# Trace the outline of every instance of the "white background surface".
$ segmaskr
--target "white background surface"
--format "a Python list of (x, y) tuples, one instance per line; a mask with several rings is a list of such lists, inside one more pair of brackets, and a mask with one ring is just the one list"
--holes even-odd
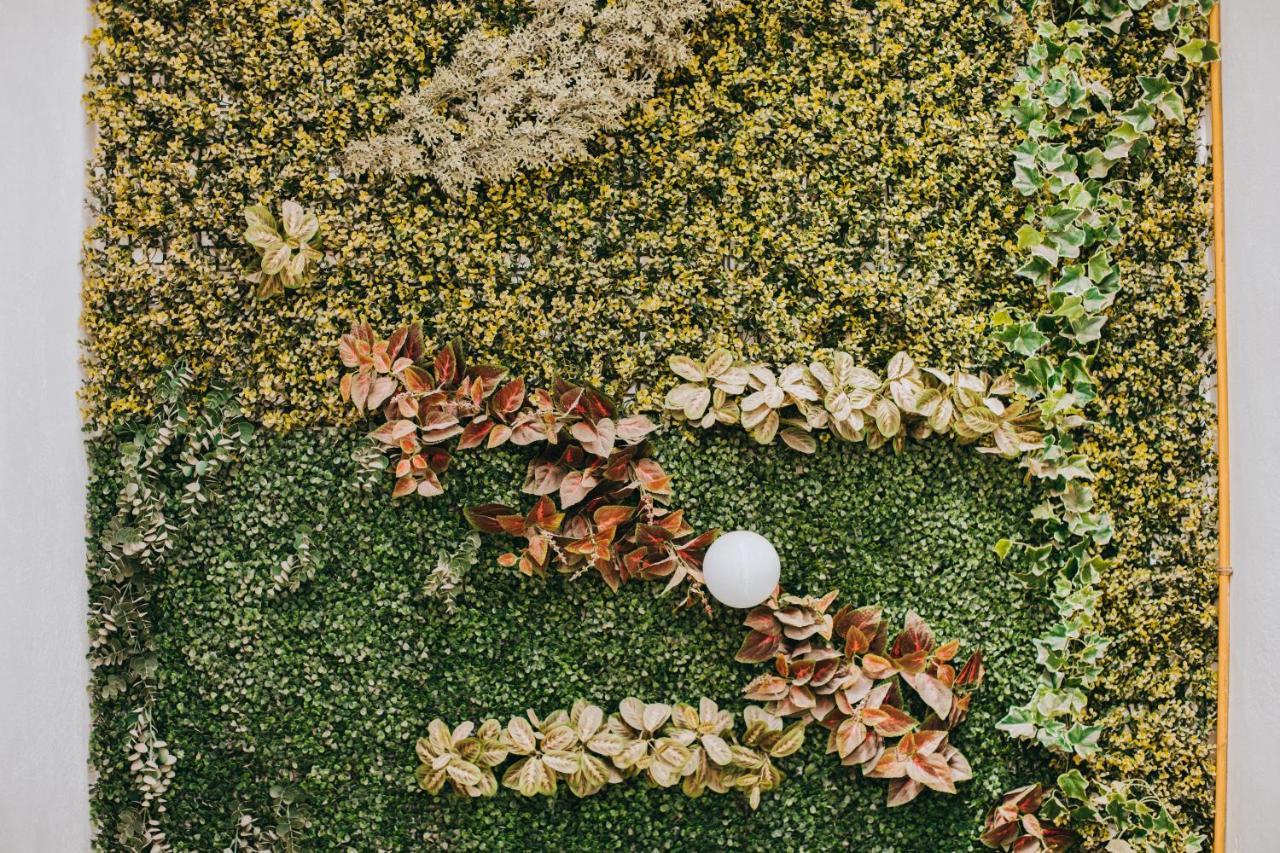
[(1274, 658), (1280, 647), (1280, 419), (1280, 0), (1225, 0), (1223, 18), (1227, 261), (1228, 375), (1231, 452), (1233, 582), (1229, 743), (1228, 850), (1267, 853), (1280, 849), (1274, 828), (1280, 800), (1275, 773), (1280, 764), (1280, 670)]
[(80, 104), (85, 60), (86, 5), (78, 0), (0, 0), (0, 851), (10, 853), (73, 853), (88, 847), (86, 652), (83, 495), (86, 472), (75, 392), (77, 388), (78, 251), (84, 222), (81, 203), (87, 137)]
[[(82, 182), (87, 146), (80, 102), (87, 21), (82, 0), (0, 0), (0, 463), (0, 851), (71, 853), (88, 847), (87, 780), (83, 552), (83, 491), (86, 474), (74, 394), (79, 382), (76, 360)], [(1280, 1), (1227, 0), (1224, 10), (1226, 142), (1234, 563), (1232, 697), (1228, 850), (1263, 853), (1277, 849), (1273, 828), (1278, 797), (1273, 775), (1280, 764), (1280, 671), (1273, 658), (1280, 645), (1280, 403), (1280, 41)]]

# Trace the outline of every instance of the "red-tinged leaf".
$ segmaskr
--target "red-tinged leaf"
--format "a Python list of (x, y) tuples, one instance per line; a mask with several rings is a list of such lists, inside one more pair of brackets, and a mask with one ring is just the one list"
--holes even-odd
[(945, 662), (954, 658), (959, 648), (959, 640), (951, 640), (938, 646), (933, 652), (932, 658), (937, 661)]
[(374, 369), (381, 373), (389, 373), (392, 359), (389, 353), (389, 341), (379, 341), (374, 344), (372, 350), (372, 362)]
[(855, 625), (849, 625), (848, 629), (845, 635), (845, 652), (846, 656), (851, 656), (864, 653), (869, 649), (870, 641), (864, 633)]
[(1080, 843), (1082, 837), (1072, 830), (1065, 828), (1049, 826), (1043, 826), (1042, 831), (1042, 838), (1050, 853), (1060, 853), (1071, 849)]
[(679, 546), (678, 553), (682, 559), (693, 569), (700, 570), (702, 566), (704, 557), (707, 549), (719, 535), (719, 531), (713, 529), (697, 536)]
[(858, 717), (847, 717), (832, 732), (829, 751), (836, 752), (843, 759), (852, 754), (866, 740), (868, 732), (867, 725)]
[(943, 720), (947, 719), (952, 709), (953, 696), (950, 688), (937, 679), (925, 673), (912, 674), (904, 672), (904, 678), (927, 705)]
[(408, 475), (412, 469), (412, 465), (411, 458), (403, 457), (397, 461), (395, 468), (395, 476), (398, 478)]
[(422, 357), (424, 351), (421, 325), (415, 322), (408, 325), (407, 330), (407, 335), (401, 352), (402, 356), (410, 359), (416, 362)]
[(499, 565), (505, 568), (511, 568), (516, 566), (518, 561), (518, 555), (512, 552), (507, 552), (500, 555), (497, 561)]
[(508, 373), (507, 369), (496, 365), (483, 364), (470, 366), (465, 373), (470, 382), (474, 393), (479, 395), (473, 398), (479, 403), (493, 394)]
[(387, 423), (375, 430), (369, 437), (385, 446), (398, 446), (402, 440), (416, 433), (417, 427), (412, 420), (402, 419)]
[(539, 567), (546, 566), (549, 550), (549, 539), (541, 535), (534, 535), (529, 537), (526, 549), (526, 553), (530, 559), (534, 561)]
[(892, 662), (879, 655), (873, 654), (865, 654), (862, 660), (862, 668), (868, 677), (874, 680), (879, 680), (890, 677), (896, 673), (897, 669)]
[(387, 342), (387, 353), (389, 358), (393, 360), (399, 355), (408, 335), (408, 326), (403, 326), (393, 331)]
[(460, 345), (455, 341), (446, 345), (439, 350), (434, 361), (435, 375), (438, 383), (445, 386), (452, 385), (460, 374)]
[(518, 571), (522, 574), (528, 576), (540, 575), (544, 573), (541, 566), (532, 560), (527, 551), (521, 553), (518, 565)]
[(896, 778), (890, 782), (888, 792), (887, 807), (897, 807), (911, 802), (923, 791), (924, 787), (920, 782), (910, 778)]
[(406, 393), (402, 393), (392, 399), (395, 404), (396, 412), (401, 418), (415, 418), (419, 413), (418, 403), (413, 397)]
[(775, 637), (780, 636), (782, 632), (781, 624), (774, 618), (774, 609), (766, 606), (759, 606), (748, 612), (743, 624), (755, 631)]
[(456, 423), (448, 426), (430, 429), (424, 429), (420, 434), (421, 441), (425, 444), (437, 444), (445, 442), (459, 435), (463, 432), (463, 427)]
[(416, 482), (412, 476), (405, 476), (397, 480), (393, 489), (392, 498), (398, 498), (413, 493), (416, 488)]
[(407, 391), (414, 393), (423, 393), (433, 388), (433, 382), (431, 374), (416, 365), (411, 365), (401, 370), (400, 377)]
[(687, 567), (683, 565), (678, 565), (675, 571), (672, 572), (668, 581), (663, 590), (664, 595), (675, 589), (683, 582), (690, 577), (689, 571)]
[(568, 471), (565, 467), (545, 460), (534, 460), (529, 463), (523, 488), (524, 493), (536, 495), (547, 495), (555, 493), (559, 488)]
[(884, 737), (898, 737), (911, 731), (918, 724), (916, 720), (902, 710), (891, 706), (883, 705), (877, 708), (863, 708), (862, 717), (864, 722), (875, 729), (876, 733)]
[(906, 617), (904, 630), (895, 638), (890, 654), (896, 659), (918, 651), (931, 651), (935, 645), (933, 632), (920, 616), (913, 611), (909, 611)]
[(451, 459), (450, 453), (446, 450), (439, 448), (430, 448), (424, 452), (428, 468), (437, 474), (442, 474), (448, 469)]
[(518, 377), (499, 388), (495, 394), (491, 404), (494, 411), (499, 414), (505, 416), (512, 414), (519, 410), (524, 401), (525, 395), (525, 384), (523, 378)]
[(576, 504), (583, 500), (598, 483), (590, 472), (573, 471), (565, 475), (560, 484), (559, 493), (561, 506), (567, 508)]
[(606, 584), (613, 592), (617, 592), (620, 587), (622, 580), (621, 576), (613, 562), (610, 560), (595, 564), (596, 571), (597, 570)]
[(672, 575), (681, 565), (676, 557), (668, 555), (649, 553), (636, 576), (650, 580), (654, 580)]
[(360, 365), (360, 361), (356, 354), (355, 343), (355, 339), (349, 335), (345, 335), (341, 337), (338, 349), (341, 362), (346, 367), (351, 368), (355, 368)]
[(967, 716), (972, 698), (970, 694), (954, 696), (950, 715), (945, 719), (945, 727), (949, 729), (954, 729), (962, 723)]
[(532, 419), (515, 424), (510, 441), (517, 446), (527, 446), (544, 439), (545, 434), (539, 421)]
[(971, 686), (975, 688), (980, 686), (985, 674), (981, 650), (976, 650), (961, 669), (955, 681), (956, 686)]
[(590, 446), (583, 444), (587, 449), (595, 455), (603, 459), (608, 459), (613, 451), (616, 439), (616, 426), (611, 418), (602, 418), (595, 423), (595, 439)]
[(752, 701), (770, 702), (782, 700), (788, 693), (790, 686), (786, 679), (765, 673), (755, 678), (743, 689), (743, 697)]
[(638, 480), (647, 493), (671, 495), (670, 479), (660, 465), (653, 459), (646, 458), (637, 461), (634, 466)]
[(634, 511), (633, 507), (618, 505), (604, 505), (595, 510), (592, 517), (594, 522), (599, 529), (603, 530), (615, 528), (631, 518)]
[(365, 410), (372, 383), (372, 376), (368, 373), (362, 372), (355, 375), (350, 384), (349, 390), (351, 400), (359, 412)]
[(656, 429), (656, 425), (646, 417), (642, 415), (634, 415), (618, 420), (616, 431), (619, 438), (628, 444), (636, 444)]
[(500, 446), (506, 443), (510, 438), (512, 434), (512, 429), (508, 426), (504, 424), (496, 424), (489, 434), (487, 444), (487, 448), (492, 449)]
[(494, 427), (494, 421), (484, 418), (478, 418), (470, 423), (462, 432), (457, 443), (457, 449), (462, 450), (477, 447), (484, 443), (486, 438)]
[(632, 536), (638, 544), (648, 547), (659, 547), (671, 542), (673, 538), (671, 533), (658, 525), (638, 524)]
[(926, 663), (928, 652), (922, 649), (920, 649), (899, 657), (893, 657), (892, 660), (895, 666), (904, 673), (914, 674), (923, 672)]
[(746, 638), (735, 656), (735, 660), (742, 663), (763, 663), (774, 657), (781, 645), (781, 638), (755, 631), (751, 631)]
[(537, 500), (525, 519), (530, 527), (534, 526), (552, 532), (558, 532), (564, 520), (564, 513), (557, 511), (554, 503), (549, 497), (543, 496)]
[(379, 376), (373, 381), (369, 391), (366, 403), (367, 408), (371, 411), (375, 410), (388, 400), (398, 387), (395, 379), (389, 376)]
[(510, 506), (494, 503), (466, 507), (463, 512), (466, 520), (472, 527), (484, 533), (495, 534), (503, 532), (503, 528), (497, 520), (500, 516), (512, 516), (515, 512)]
[(595, 425), (588, 421), (579, 421), (572, 424), (570, 428), (570, 433), (574, 439), (578, 441), (590, 452), (595, 452), (591, 449), (597, 438)]
[(693, 530), (684, 522), (684, 517), (683, 510), (677, 510), (667, 514), (656, 520), (656, 525), (667, 531), (674, 538), (685, 536), (690, 534)]
[(340, 394), (343, 401), (346, 402), (350, 401), (351, 393), (351, 387), (353, 376), (353, 374), (344, 374), (340, 381)]
[(831, 590), (821, 598), (814, 604), (815, 609), (824, 614), (839, 595), (839, 590)]
[(869, 771), (864, 768), (864, 775), (870, 778), (885, 778), (892, 779), (902, 777), (906, 775), (905, 761), (900, 758), (897, 749), (889, 748), (882, 753)]
[(951, 768), (943, 756), (937, 753), (922, 754), (917, 753), (907, 761), (906, 768), (908, 777), (931, 789), (944, 793), (953, 794), (957, 792), (952, 777)]
[(444, 490), (434, 472), (428, 471), (423, 476), (417, 487), (417, 491), (420, 496), (427, 497), (432, 497), (442, 494)]

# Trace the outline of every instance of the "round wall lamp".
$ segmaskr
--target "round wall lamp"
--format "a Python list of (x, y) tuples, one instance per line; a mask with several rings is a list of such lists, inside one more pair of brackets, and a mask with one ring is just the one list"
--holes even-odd
[(716, 600), (727, 606), (737, 608), (749, 608), (764, 602), (774, 592), (780, 577), (780, 561), (777, 551), (767, 539), (753, 531), (737, 530), (720, 535), (713, 543), (704, 556), (703, 573), (707, 588)]

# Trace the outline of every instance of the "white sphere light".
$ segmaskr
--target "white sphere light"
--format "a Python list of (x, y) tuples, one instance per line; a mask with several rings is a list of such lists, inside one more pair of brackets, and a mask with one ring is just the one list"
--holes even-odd
[(706, 585), (712, 596), (721, 603), (734, 608), (749, 608), (764, 602), (771, 595), (778, 583), (780, 575), (780, 561), (777, 551), (767, 539), (753, 531), (737, 530), (722, 535), (713, 542), (704, 557), (703, 572)]

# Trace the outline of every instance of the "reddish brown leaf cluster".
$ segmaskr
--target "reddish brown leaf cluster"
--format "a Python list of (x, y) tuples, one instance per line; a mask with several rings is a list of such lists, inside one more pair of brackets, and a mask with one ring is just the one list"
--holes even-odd
[(987, 817), (980, 840), (987, 847), (1019, 853), (1057, 853), (1071, 849), (1080, 841), (1080, 836), (1070, 830), (1043, 823), (1036, 815), (1045, 800), (1046, 790), (1039, 783), (1016, 789), (1005, 794), (1001, 803)]
[[(811, 717), (829, 730), (828, 751), (839, 755), (844, 766), (859, 766), (865, 776), (891, 779), (888, 802), (892, 807), (912, 801), (925, 787), (954, 794), (956, 783), (972, 778), (967, 759), (949, 741), (949, 734), (967, 715), (972, 692), (984, 677), (981, 653), (976, 651), (958, 672), (951, 662), (960, 648), (957, 640), (938, 644), (926, 622), (909, 612), (904, 630), (889, 643), (887, 626), (878, 607), (842, 608), (833, 615), (827, 613), (838, 593), (832, 592), (820, 599), (780, 594), (749, 612), (745, 623), (751, 630), (736, 657), (746, 663), (774, 662), (774, 672), (758, 676), (743, 690), (748, 699), (767, 702), (770, 711), (781, 716)], [(902, 686), (904, 681), (929, 710), (920, 721), (908, 712)]]
[(341, 391), (360, 411), (381, 412), (386, 422), (370, 436), (394, 457), (396, 483), (392, 495), (438, 496), (443, 490), (438, 477), (448, 468), (453, 450), (514, 444), (539, 446), (528, 467), (523, 491), (538, 498), (528, 512), (500, 504), (477, 505), (464, 511), (469, 522), (484, 533), (503, 533), (525, 541), (519, 553), (504, 554), (500, 562), (530, 575), (543, 575), (552, 567), (571, 574), (593, 569), (614, 589), (627, 580), (667, 580), (668, 590), (688, 581), (687, 603), (695, 598), (705, 603), (701, 574), (702, 556), (716, 534), (712, 531), (695, 536), (680, 510), (669, 510), (670, 478), (652, 455), (647, 436), (657, 427), (644, 416), (621, 417), (614, 402), (594, 388), (557, 381), (553, 388), (527, 391), (522, 378), (507, 379), (507, 370), (489, 364), (468, 365), (457, 342), (444, 346), (427, 365), (419, 325), (398, 328), (387, 340), (378, 339), (366, 322), (341, 339), (339, 350), (344, 365), (355, 370), (342, 378)]

